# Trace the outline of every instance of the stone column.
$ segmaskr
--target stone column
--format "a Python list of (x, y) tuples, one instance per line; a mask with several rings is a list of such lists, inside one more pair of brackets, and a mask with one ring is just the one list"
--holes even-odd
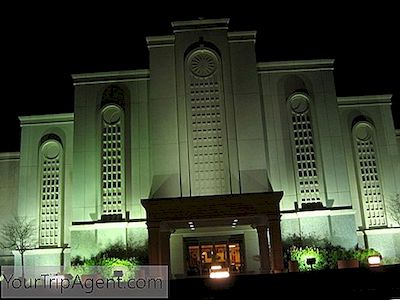
[(255, 227), (257, 231), (258, 237), (259, 248), (260, 256), (260, 262), (261, 272), (264, 273), (270, 273), (271, 269), (269, 261), (270, 261), (269, 246), (267, 236), (267, 229), (266, 225), (257, 225), (253, 227)]
[(160, 223), (158, 222), (147, 222), (148, 232), (148, 238), (149, 264), (152, 265), (156, 265), (160, 264), (160, 258), (159, 254), (160, 244), (159, 238), (160, 240)]
[(160, 233), (160, 264), (170, 266), (170, 240), (171, 230), (167, 229), (169, 230), (161, 230)]
[(268, 220), (268, 224), (270, 235), (271, 246), (272, 256), (272, 270), (275, 272), (282, 272), (284, 268), (283, 257), (283, 248), (281, 236), (280, 219), (280, 217), (270, 217)]

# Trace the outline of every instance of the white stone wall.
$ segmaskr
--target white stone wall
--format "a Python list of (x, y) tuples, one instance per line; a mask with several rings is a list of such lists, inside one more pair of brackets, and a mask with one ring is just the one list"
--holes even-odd
[[(18, 215), (27, 217), (28, 219), (35, 220), (39, 227), (41, 183), (40, 172), (41, 167), (40, 164), (39, 151), (42, 139), (47, 135), (54, 134), (59, 138), (63, 148), (63, 158), (64, 166), (62, 167), (63, 177), (63, 185), (61, 191), (64, 211), (61, 223), (61, 243), (70, 244), (70, 234), (69, 227), (71, 223), (72, 197), (72, 186), (73, 138), (73, 114), (56, 114), (52, 115), (28, 116), (20, 117), (21, 125), (21, 143), (18, 198)], [(38, 226), (35, 233), (39, 234)]]
[[(390, 199), (400, 192), (400, 171), (399, 148), (397, 144), (391, 109), (390, 108), (390, 95), (378, 95), (376, 96), (352, 97), (341, 97), (338, 99), (343, 130), (343, 140), (346, 150), (346, 159), (351, 186), (352, 203), (357, 212), (356, 217), (358, 227), (363, 226), (359, 196), (357, 171), (355, 163), (355, 156), (351, 131), (353, 121), (360, 116), (365, 116), (375, 129), (375, 144), (376, 157), (378, 164), (378, 168), (384, 199)], [(388, 217), (388, 227), (397, 226)]]
[(293, 210), (297, 201), (296, 193), (295, 172), (293, 165), (292, 143), (290, 137), (291, 124), (286, 103), (287, 98), (294, 92), (305, 89), (310, 97), (315, 149), (320, 180), (320, 186), (322, 202), (328, 207), (346, 207), (351, 206), (350, 190), (346, 166), (343, 162), (345, 157), (341, 126), (339, 117), (332, 71), (332, 61), (308, 61), (286, 62), (260, 63), (258, 67), (262, 94), (263, 110), (265, 120), (266, 144), (269, 168), (269, 176), (273, 190), (284, 190), (284, 195), (281, 205), (281, 210)]
[[(0, 153), (0, 227), (8, 222), (12, 220), (13, 217), (17, 215), (18, 187), (19, 171), (19, 152), (14, 152), (10, 153)], [(0, 265), (13, 264), (13, 256), (11, 251), (4, 249), (0, 249)]]
[(72, 217), (74, 222), (91, 221), (98, 221), (101, 217), (101, 132), (100, 113), (102, 96), (105, 89), (111, 85), (117, 86), (123, 90), (126, 97), (124, 105), (124, 130), (125, 138), (123, 142), (125, 149), (125, 194), (126, 210), (129, 214), (129, 219), (140, 219), (145, 217), (145, 212), (140, 203), (140, 199), (150, 197), (150, 182), (149, 171), (150, 167), (149, 152), (148, 99), (148, 70), (138, 70), (136, 71), (102, 73), (102, 78), (98, 78), (98, 74), (88, 74), (74, 75), (75, 87), (75, 129), (76, 133), (74, 139), (74, 180)]
[(265, 138), (263, 127), (262, 103), (260, 101), (260, 91), (256, 69), (255, 40), (255, 32), (231, 32), (228, 34), (229, 40), (231, 69), (232, 79), (232, 92), (234, 111), (236, 138), (231, 139), (232, 143), (237, 143), (240, 178), (240, 189), (241, 193), (272, 191), (268, 177), (268, 172), (269, 166), (266, 159)]

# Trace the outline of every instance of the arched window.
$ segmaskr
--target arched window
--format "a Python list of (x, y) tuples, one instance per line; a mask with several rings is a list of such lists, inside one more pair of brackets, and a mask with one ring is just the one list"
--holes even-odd
[(366, 228), (387, 226), (386, 215), (384, 205), (384, 201), (381, 187), (379, 171), (375, 146), (374, 128), (370, 122), (362, 120), (357, 122), (352, 128), (353, 142), (355, 152), (358, 175), (359, 187), (359, 191), (361, 198), (365, 224)]
[[(105, 104), (101, 111), (101, 152), (102, 200), (102, 215), (122, 215), (125, 213), (124, 176), (124, 112), (121, 106), (115, 103)], [(105, 95), (109, 96), (107, 89)]]
[(288, 107), (290, 115), (292, 131), (292, 146), (294, 150), (294, 165), (296, 172), (296, 178), (298, 189), (298, 194), (301, 206), (304, 208), (308, 205), (315, 206), (316, 203), (322, 206), (320, 180), (316, 155), (311, 113), (310, 110), (310, 100), (308, 94), (300, 92), (291, 95), (288, 99)]
[(39, 153), (40, 157), (40, 176), (41, 182), (40, 205), (39, 246), (61, 246), (62, 211), (63, 199), (63, 148), (57, 137), (50, 137), (42, 142)]
[(188, 133), (191, 189), (191, 195), (202, 195), (225, 194), (230, 191), (229, 168), (228, 160), (225, 118), (221, 64), (219, 55), (214, 51), (208, 48), (200, 47), (189, 53), (186, 58), (185, 77), (186, 81)]

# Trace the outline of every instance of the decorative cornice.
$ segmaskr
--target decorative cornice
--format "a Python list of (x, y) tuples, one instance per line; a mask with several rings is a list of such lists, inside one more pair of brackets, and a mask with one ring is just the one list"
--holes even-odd
[(288, 212), (282, 211), (281, 214), (282, 214), (281, 218), (282, 220), (287, 219), (294, 219), (306, 217), (313, 217), (330, 216), (349, 215), (353, 215), (355, 214), (355, 210), (350, 208), (342, 208), (338, 209), (329, 209), (317, 210), (305, 211), (291, 212), (293, 211)]
[(284, 73), (293, 72), (316, 71), (324, 71), (333, 70), (334, 59), (319, 59), (317, 60), (307, 60), (285, 61), (263, 62), (257, 63), (257, 69), (258, 73)]
[(150, 76), (150, 71), (147, 69), (140, 69), (136, 70), (117, 71), (105, 72), (88, 73), (76, 74), (71, 74), (74, 86), (82, 85), (95, 84), (105, 83), (126, 82), (142, 80), (149, 80)]
[(338, 106), (340, 107), (355, 106), (370, 106), (387, 105), (391, 105), (391, 101), (392, 95), (390, 94), (384, 94), (382, 95), (373, 95), (357, 96), (337, 97)]
[(197, 20), (181, 21), (175, 21), (171, 23), (173, 30), (174, 33), (178, 32), (187, 31), (201, 30), (208, 29), (228, 29), (229, 19), (230, 18), (222, 18), (220, 19), (201, 19)]
[(4, 152), (0, 153), (0, 161), (6, 161), (15, 160), (19, 160), (20, 158), (20, 152)]
[(68, 124), (72, 124), (74, 120), (74, 114), (72, 113), (62, 113), (60, 114), (51, 114), (41, 115), (23, 116), (19, 116), (20, 123), (21, 127), (26, 126), (31, 126), (49, 124), (55, 124), (53, 123), (61, 124), (59, 123)]
[(233, 32), (228, 32), (228, 36), (229, 42), (254, 42), (254, 44), (256, 40), (256, 36), (257, 32), (255, 31), (237, 31)]
[(162, 47), (173, 46), (175, 41), (175, 36), (173, 35), (166, 35), (164, 36), (150, 36), (146, 37), (146, 41), (148, 46), (148, 48)]

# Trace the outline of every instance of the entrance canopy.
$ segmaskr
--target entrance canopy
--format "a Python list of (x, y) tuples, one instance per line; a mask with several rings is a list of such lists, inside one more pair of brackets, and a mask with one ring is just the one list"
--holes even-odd
[[(241, 225), (250, 225), (257, 230), (260, 249), (260, 269), (264, 272), (270, 272), (272, 263), (272, 269), (278, 271), (283, 269), (283, 262), (282, 247), (280, 227), (280, 215), (279, 204), (284, 192), (266, 192), (264, 193), (238, 194), (172, 198), (150, 199), (144, 199), (141, 201), (146, 210), (147, 216), (147, 222), (149, 237), (149, 256), (150, 264), (169, 264), (169, 243), (170, 235), (175, 229), (182, 228), (188, 228), (188, 224), (192, 222), (198, 226), (219, 226), (223, 225), (230, 226), (234, 220), (239, 220)], [(268, 228), (272, 252), (270, 257), (268, 240), (267, 236)]]

